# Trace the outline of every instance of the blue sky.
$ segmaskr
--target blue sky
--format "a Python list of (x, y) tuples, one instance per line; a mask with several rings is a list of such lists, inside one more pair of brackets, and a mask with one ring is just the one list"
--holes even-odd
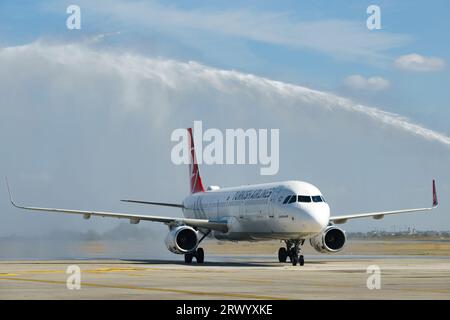
[[(0, 2), (0, 144), (10, 151), (0, 159), (0, 174), (9, 176), (20, 197), (37, 205), (120, 211), (129, 210), (116, 200), (127, 196), (166, 202), (181, 200), (186, 193), (186, 185), (177, 182), (184, 179), (185, 168), (176, 167), (167, 159), (170, 152), (170, 131), (191, 125), (193, 120), (205, 120), (205, 127), (228, 128), (280, 128), (280, 173), (272, 177), (259, 177), (259, 167), (203, 166), (204, 182), (226, 186), (294, 179), (310, 181), (319, 186), (329, 201), (335, 214), (394, 209), (427, 205), (431, 180), (436, 177), (442, 202), (435, 216), (411, 215), (407, 221), (394, 217), (380, 221), (357, 221), (349, 223), (347, 230), (363, 230), (412, 223), (417, 228), (450, 229), (449, 206), (444, 200), (450, 197), (450, 121), (450, 77), (449, 4), (445, 1), (347, 1), (343, 2), (317, 1), (148, 1), (101, 0), (94, 1), (5, 1)], [(81, 221), (71, 217), (38, 216), (32, 220), (17, 214), (6, 216), (0, 227), (0, 235), (8, 234), (20, 226), (23, 231), (43, 231), (52, 227), (77, 229), (110, 227), (115, 221)], [(370, 4), (380, 5), (382, 30), (369, 31), (366, 27), (367, 8)], [(81, 6), (81, 30), (68, 30), (66, 9), (71, 3)], [(12, 212), (4, 193), (0, 192), (0, 212)]]
[[(420, 1), (346, 1), (345, 5), (339, 2), (319, 1), (236, 1), (230, 2), (212, 1), (130, 1), (126, 6), (142, 5), (141, 15), (145, 18), (147, 9), (149, 19), (134, 19), (132, 13), (113, 9), (124, 1), (97, 1), (95, 5), (88, 1), (2, 1), (0, 5), (0, 43), (4, 46), (24, 44), (40, 39), (70, 41), (100, 34), (122, 32), (104, 40), (104, 44), (118, 48), (123, 47), (150, 55), (170, 57), (182, 60), (194, 60), (217, 68), (233, 69), (346, 95), (365, 103), (370, 103), (387, 110), (402, 114), (444, 133), (450, 134), (450, 124), (446, 120), (450, 113), (448, 105), (450, 94), (446, 87), (450, 79), (448, 67), (435, 72), (410, 72), (393, 68), (393, 62), (400, 56), (416, 53), (427, 57), (431, 56), (440, 58), (447, 62), (450, 56), (450, 44), (447, 33), (450, 28), (448, 17), (450, 6), (447, 1), (433, 1), (427, 5)], [(342, 53), (332, 46), (325, 50), (256, 39), (243, 32), (223, 32), (221, 24), (210, 26), (208, 21), (201, 27), (195, 26), (189, 27), (189, 17), (195, 13), (194, 17), (214, 15), (225, 20), (224, 13), (243, 13), (242, 17), (257, 30), (264, 25), (276, 28), (286, 22), (285, 28), (306, 22), (322, 23), (326, 21), (348, 22), (361, 27), (360, 34), (364, 37), (378, 36), (383, 45), (391, 35), (401, 38), (392, 40), (386, 49), (376, 52), (384, 57), (375, 61), (370, 55), (352, 55), (352, 50)], [(356, 74), (367, 78), (378, 76), (388, 80), (390, 84), (386, 90), (351, 90), (343, 87), (344, 78)], [(68, 31), (65, 27), (66, 9), (69, 4), (80, 4), (82, 12), (82, 31)], [(366, 9), (371, 3), (381, 7), (382, 30), (364, 31), (367, 16)], [(182, 15), (180, 21), (150, 22), (153, 17), (150, 13), (155, 10), (166, 11), (176, 11)], [(287, 30), (286, 37), (294, 43), (302, 33), (301, 28), (298, 33)], [(281, 17), (267, 20), (257, 18), (266, 15), (278, 15)], [(344, 30), (340, 35), (352, 39), (351, 30)], [(330, 40), (341, 42), (339, 38)], [(353, 45), (358, 48), (358, 40)]]

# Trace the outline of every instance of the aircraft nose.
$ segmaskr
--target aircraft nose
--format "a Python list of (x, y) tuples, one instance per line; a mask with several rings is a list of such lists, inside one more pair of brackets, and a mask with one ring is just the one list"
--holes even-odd
[(307, 213), (311, 222), (318, 231), (320, 231), (325, 228), (328, 224), (329, 222), (330, 212), (329, 207), (327, 204), (323, 204), (323, 205), (311, 207), (312, 208), (308, 208)]

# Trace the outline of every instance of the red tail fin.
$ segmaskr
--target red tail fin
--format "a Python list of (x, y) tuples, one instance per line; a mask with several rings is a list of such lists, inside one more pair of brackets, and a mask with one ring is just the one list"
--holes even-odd
[(189, 166), (190, 182), (190, 192), (192, 193), (203, 192), (205, 191), (203, 186), (198, 167), (198, 165), (195, 152), (195, 148), (193, 138), (192, 128), (188, 128), (189, 137), (190, 139), (190, 143), (189, 147), (190, 147), (191, 162)]

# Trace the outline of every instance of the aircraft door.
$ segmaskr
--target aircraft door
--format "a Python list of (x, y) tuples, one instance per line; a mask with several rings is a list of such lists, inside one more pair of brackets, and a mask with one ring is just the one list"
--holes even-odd
[(245, 201), (243, 200), (242, 199), (238, 205), (239, 207), (239, 218), (243, 219), (245, 216)]
[(281, 189), (282, 188), (278, 187), (274, 189), (269, 199), (268, 204), (268, 214), (269, 218), (274, 218), (276, 214), (276, 207), (278, 199)]

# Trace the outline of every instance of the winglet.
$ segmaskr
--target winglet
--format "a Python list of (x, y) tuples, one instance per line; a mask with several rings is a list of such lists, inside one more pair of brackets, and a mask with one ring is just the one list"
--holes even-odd
[(438, 201), (436, 189), (435, 181), (433, 178), (432, 183), (432, 188), (433, 200), (432, 207), (434, 208), (438, 206)]
[(5, 175), (5, 181), (6, 185), (9, 195), (10, 201), (13, 206), (17, 207), (17, 206), (13, 200), (13, 199), (10, 189), (8, 181), (8, 179)]

